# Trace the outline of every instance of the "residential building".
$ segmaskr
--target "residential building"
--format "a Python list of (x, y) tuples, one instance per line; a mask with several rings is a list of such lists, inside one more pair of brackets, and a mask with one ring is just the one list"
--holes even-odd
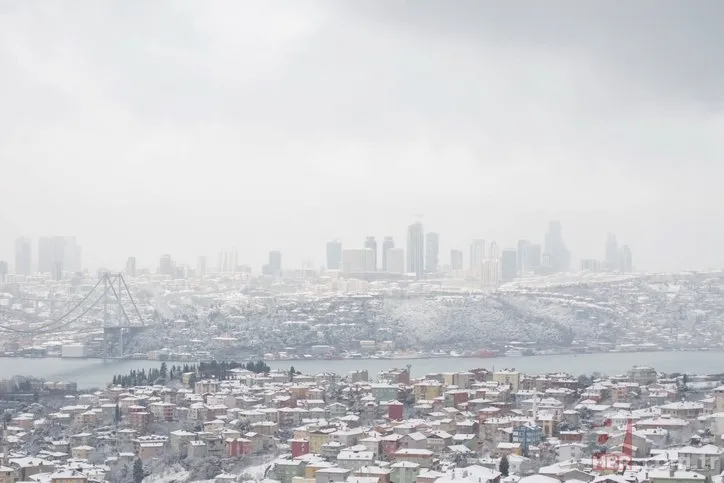
[(687, 470), (702, 472), (709, 475), (719, 475), (722, 471), (722, 464), (724, 456), (724, 449), (711, 444), (700, 446), (687, 446), (678, 450), (678, 463), (680, 468)]
[(519, 389), (521, 381), (521, 373), (517, 371), (513, 370), (503, 370), (501, 371), (497, 371), (493, 373), (493, 381), (499, 384), (503, 384), (511, 386), (511, 391), (516, 393)]

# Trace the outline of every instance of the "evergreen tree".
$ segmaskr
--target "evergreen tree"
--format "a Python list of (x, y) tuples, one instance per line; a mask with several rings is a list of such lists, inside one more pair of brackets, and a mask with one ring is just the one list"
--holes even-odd
[(509, 474), (509, 462), (506, 454), (501, 459), (499, 465), (498, 471), (502, 474), (503, 477), (507, 477)]
[(291, 383), (294, 379), (294, 376), (296, 373), (294, 366), (291, 366), (290, 370), (289, 371), (289, 379)]
[(143, 465), (140, 459), (135, 459), (133, 467), (133, 479), (134, 483), (142, 483), (144, 476)]

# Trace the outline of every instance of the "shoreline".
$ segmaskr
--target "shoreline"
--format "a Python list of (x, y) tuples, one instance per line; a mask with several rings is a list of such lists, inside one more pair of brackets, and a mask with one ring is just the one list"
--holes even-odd
[[(449, 357), (434, 357), (411, 359), (345, 359), (332, 362), (326, 360), (285, 360), (265, 361), (274, 370), (288, 371), (291, 366), (303, 373), (312, 375), (332, 371), (343, 376), (354, 371), (367, 370), (371, 379), (381, 371), (410, 366), (413, 377), (420, 377), (426, 374), (446, 372), (463, 372), (478, 368), (491, 370), (511, 368), (530, 374), (540, 374), (566, 372), (574, 376), (590, 375), (596, 372), (604, 374), (623, 374), (635, 366), (649, 366), (662, 373), (683, 372), (694, 374), (710, 375), (722, 373), (721, 363), (722, 353), (718, 350), (692, 351), (688, 350), (670, 351), (664, 351), (583, 353), (579, 354), (552, 354), (532, 356), (489, 358)], [(116, 375), (142, 370), (157, 369), (164, 361), (169, 368), (173, 365), (194, 364), (190, 361), (131, 360), (73, 359), (5, 358), (0, 360), (0, 379), (8, 379), (15, 375), (22, 375), (52, 381), (76, 381), (79, 388), (98, 387), (105, 386)]]
[[(399, 361), (445, 359), (485, 360), (498, 359), (520, 360), (520, 359), (569, 356), (573, 357), (600, 354), (648, 354), (678, 352), (701, 352), (720, 353), (724, 352), (724, 348), (662, 348), (653, 350), (623, 350), (572, 352), (523, 354), (514, 356), (507, 356), (503, 354), (484, 357), (469, 355), (432, 354), (418, 354), (396, 357), (392, 356), (380, 357), (373, 357), (297, 358), (253, 359), (277, 363), (289, 362), (293, 363), (306, 362), (361, 361)], [(194, 359), (165, 359), (129, 358), (77, 357), (67, 357), (53, 356), (37, 357), (17, 355), (1, 355), (0, 359), (39, 360), (84, 361), (99, 361), (112, 363), (117, 362), (141, 362), (181, 364), (196, 364), (209, 361)], [(230, 360), (232, 359), (218, 359), (217, 361)]]

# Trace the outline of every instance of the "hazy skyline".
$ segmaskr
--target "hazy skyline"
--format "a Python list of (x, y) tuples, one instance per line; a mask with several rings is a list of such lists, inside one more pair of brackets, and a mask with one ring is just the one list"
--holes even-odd
[(631, 245), (635, 267), (647, 270), (724, 267), (724, 194), (719, 186), (724, 176), (723, 64), (718, 49), (724, 30), (724, 4), (714, 1), (643, 0), (625, 5), (604, 1), (457, 1), (454, 9), (445, 1), (256, 1), (229, 2), (137, 1), (53, 3), (34, 1), (2, 1), (0, 16), (0, 260), (14, 261), (14, 240), (21, 236), (76, 235), (87, 267), (123, 268), (127, 256), (137, 256), (139, 267), (156, 265), (165, 252), (194, 267), (198, 255), (207, 255), (212, 265), (221, 249), (238, 246), (241, 260), (257, 272), (271, 250), (282, 250), (285, 267), (299, 266), (307, 258), (323, 265), (326, 241), (340, 237), (346, 247), (362, 247), (366, 235), (394, 235), (398, 247), (405, 246), (406, 227), (421, 213), (425, 230), (440, 233), (441, 263), (448, 263), (450, 248), (466, 250), (473, 237), (497, 241), (502, 250), (522, 238), (542, 244), (548, 220), (560, 220), (573, 259), (604, 256), (607, 232), (615, 232), (619, 243)]

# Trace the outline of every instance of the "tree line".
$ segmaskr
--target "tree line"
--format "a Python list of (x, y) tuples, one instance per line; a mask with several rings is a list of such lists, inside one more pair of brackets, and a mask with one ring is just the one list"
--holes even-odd
[(160, 384), (165, 384), (174, 380), (181, 380), (184, 374), (190, 373), (189, 384), (193, 384), (197, 379), (207, 379), (228, 380), (230, 376), (229, 372), (233, 369), (245, 369), (257, 374), (267, 374), (272, 370), (265, 362), (261, 360), (244, 363), (235, 361), (213, 361), (194, 364), (173, 365), (169, 368), (164, 361), (159, 368), (132, 370), (126, 374), (113, 375), (112, 385), (127, 387)]

